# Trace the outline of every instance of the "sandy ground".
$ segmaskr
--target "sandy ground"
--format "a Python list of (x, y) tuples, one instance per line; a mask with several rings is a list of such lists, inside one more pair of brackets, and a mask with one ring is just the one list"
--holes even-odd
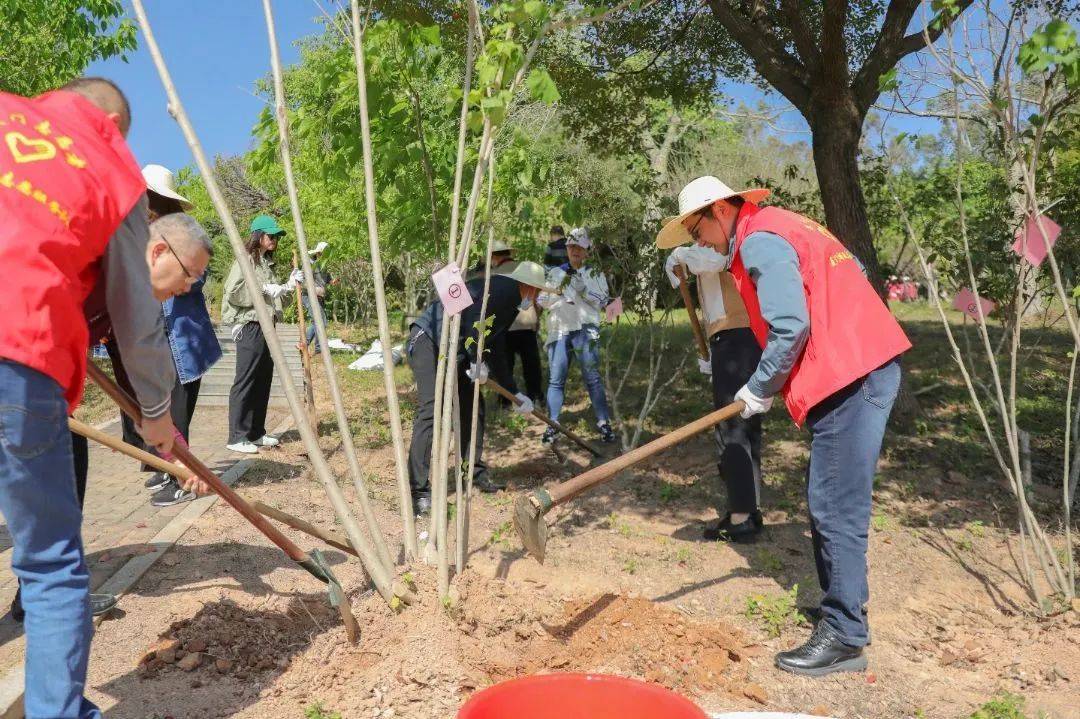
[[(905, 452), (887, 452), (871, 535), (870, 673), (811, 680), (781, 673), (772, 666), (772, 654), (803, 641), (811, 628), (784, 610), (777, 614), (775, 633), (746, 610), (754, 597), (779, 597), (797, 584), (799, 604), (814, 605), (817, 591), (805, 514), (797, 495), (806, 441), (793, 433), (770, 440), (766, 456), (766, 533), (756, 545), (729, 545), (701, 541), (704, 524), (715, 517), (715, 449), (705, 435), (554, 513), (545, 566), (524, 555), (509, 521), (514, 493), (571, 475), (586, 466), (586, 457), (571, 451), (565, 465), (538, 443), (543, 426), (492, 420), (488, 459), (510, 491), (474, 497), (468, 570), (454, 580), (455, 605), (448, 609), (436, 601), (433, 569), (419, 564), (399, 570), (415, 586), (420, 602), (395, 613), (372, 591), (358, 561), (332, 549), (325, 552), (350, 596), (363, 635), (352, 647), (320, 586), (220, 501), (121, 602), (122, 613), (102, 625), (94, 643), (88, 694), (114, 718), (297, 717), (451, 717), (472, 691), (509, 677), (543, 671), (604, 671), (655, 681), (677, 689), (711, 712), (740, 709), (788, 710), (842, 718), (965, 717), (1001, 690), (1023, 694), (1030, 714), (1066, 719), (1080, 716), (1080, 612), (1066, 609), (1040, 618), (1017, 581), (1017, 559), (1008, 534), (993, 521), (1002, 499), (981, 478), (934, 466), (913, 466)], [(242, 494), (340, 531), (309, 471), (293, 431), (239, 484)], [(390, 448), (362, 438), (361, 450), (383, 530), (394, 548), (401, 546)], [(341, 451), (332, 452), (331, 464), (347, 477)], [(303, 548), (314, 548), (315, 541), (289, 530)], [(367, 404), (362, 416), (379, 415), (378, 405)], [(335, 451), (337, 442), (324, 435), (323, 447)]]

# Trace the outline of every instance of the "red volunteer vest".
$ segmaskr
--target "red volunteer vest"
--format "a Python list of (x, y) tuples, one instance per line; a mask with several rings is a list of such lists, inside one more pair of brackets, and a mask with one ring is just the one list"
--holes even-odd
[(53, 377), (63, 388), (71, 410), (81, 401), (88, 344), (88, 330), (82, 306), (99, 275), (100, 261), (109, 239), (146, 189), (140, 170), (116, 125), (98, 108), (77, 94), (60, 91), (29, 99), (0, 92), (0, 246), (0, 304), (5, 314), (0, 326), (0, 357), (20, 363)]
[(771, 232), (785, 239), (796, 251), (810, 318), (810, 336), (805, 348), (795, 365), (783, 390), (783, 395), (789, 411), (797, 425), (801, 426), (810, 410), (818, 403), (909, 349), (912, 345), (897, 322), (864, 275), (853, 255), (825, 228), (806, 217), (775, 207), (760, 207), (746, 202), (737, 220), (731, 272), (748, 311), (752, 330), (761, 346), (765, 346), (769, 328), (761, 313), (755, 286), (743, 264), (739, 252), (744, 240), (756, 231)]

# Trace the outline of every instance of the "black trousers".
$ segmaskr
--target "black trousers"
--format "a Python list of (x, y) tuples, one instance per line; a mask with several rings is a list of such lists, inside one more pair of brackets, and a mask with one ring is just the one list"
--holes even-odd
[[(760, 459), (762, 416), (758, 414), (748, 420), (737, 417), (720, 423), (714, 431), (719, 453), (719, 474), (726, 487), (728, 503), (727, 511), (735, 513), (750, 513), (758, 509), (761, 476)], [(717, 331), (710, 339), (714, 407), (718, 409), (734, 401), (735, 395), (754, 373), (763, 352), (749, 327)]]
[[(513, 376), (516, 358), (520, 356), (526, 394), (538, 407), (544, 401), (544, 392), (538, 336), (537, 332), (533, 330), (516, 330), (505, 333), (501, 339), (505, 344), (507, 362), (510, 375)], [(508, 401), (500, 398), (500, 404), (509, 405)]]
[[(430, 466), (434, 421), (436, 372), (438, 349), (428, 335), (413, 327), (407, 344), (409, 361), (417, 388), (417, 406), (409, 451), (409, 480), (414, 500), (422, 496), (430, 498)], [(459, 365), (457, 389), (462, 435), (459, 446), (462, 461), (467, 461), (469, 449), (469, 435), (471, 427), (473, 384), (464, 372), (467, 368)], [(482, 460), (482, 453), (485, 423), (485, 406), (482, 392), (478, 409), (474, 481), (486, 473), (488, 469)]]
[[(178, 378), (171, 394), (170, 416), (174, 425), (180, 432), (186, 441), (190, 441), (190, 425), (196, 406), (201, 385), (201, 378), (185, 384), (180, 382)], [(146, 446), (137, 430), (133, 421), (125, 414), (121, 413), (123, 436), (124, 441), (146, 451), (157, 454), (154, 450)], [(143, 464), (141, 468), (143, 472), (151, 472), (156, 471), (153, 467)]]
[(266, 434), (265, 422), (273, 378), (274, 366), (268, 345), (258, 322), (249, 322), (244, 325), (236, 343), (236, 364), (234, 382), (230, 392), (229, 405), (229, 444), (258, 440)]

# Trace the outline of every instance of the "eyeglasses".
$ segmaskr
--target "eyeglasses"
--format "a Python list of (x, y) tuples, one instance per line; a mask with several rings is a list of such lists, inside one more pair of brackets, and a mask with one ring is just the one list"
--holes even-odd
[(193, 281), (197, 279), (186, 267), (175, 250), (163, 234), (159, 235), (179, 264), (187, 279)]
[(692, 226), (688, 228), (688, 232), (694, 241), (698, 241), (697, 231), (700, 224), (706, 215), (706, 211), (702, 211), (697, 214), (697, 219)]

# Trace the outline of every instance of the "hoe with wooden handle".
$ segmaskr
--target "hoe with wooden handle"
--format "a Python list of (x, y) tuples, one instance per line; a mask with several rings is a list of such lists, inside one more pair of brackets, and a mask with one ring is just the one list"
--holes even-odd
[[(182, 475), (194, 474), (204, 481), (220, 496), (271, 541), (286, 553), (291, 559), (317, 579), (328, 585), (331, 605), (337, 609), (342, 619), (349, 641), (355, 644), (359, 637), (359, 628), (343, 590), (319, 549), (306, 553), (295, 544), (218, 477), (182, 443), (176, 442), (172, 451), (187, 471), (173, 465), (165, 471)], [(137, 405), (118, 385), (93, 363), (87, 363), (87, 375), (138, 425), (141, 421), (141, 414)], [(110, 441), (106, 442), (91, 427), (81, 426), (91, 431), (85, 435), (116, 449), (114, 438), (107, 436)], [(154, 456), (142, 451), (137, 457), (145, 461)], [(77, 424), (68, 424), (79, 433), (83, 433)]]
[(675, 266), (674, 272), (680, 280), (679, 289), (689, 318), (699, 355), (704, 360), (708, 360), (710, 356), (708, 345), (694, 305), (687, 281), (688, 273), (684, 265), (680, 264)]
[[(587, 442), (578, 435), (567, 429), (544, 413), (534, 408), (530, 414), (566, 436), (578, 445), (590, 453), (594, 456), (599, 457), (600, 453)], [(504, 398), (517, 406), (521, 406), (521, 401), (514, 395), (490, 378), (484, 381), (484, 385), (489, 387)]]
[(544, 517), (554, 506), (563, 504), (595, 486), (611, 480), (621, 471), (655, 455), (739, 414), (746, 406), (739, 400), (713, 412), (612, 460), (548, 489), (538, 489), (515, 500), (513, 519), (515, 527), (526, 550), (543, 564), (546, 553), (547, 527)]

